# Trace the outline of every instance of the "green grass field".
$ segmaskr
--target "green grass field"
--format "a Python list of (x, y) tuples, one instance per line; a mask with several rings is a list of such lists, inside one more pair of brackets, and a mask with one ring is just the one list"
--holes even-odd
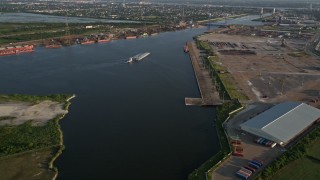
[(313, 157), (319, 160), (320, 163), (320, 139), (314, 143), (309, 149), (308, 147), (308, 152), (307, 150), (308, 155)]
[(308, 57), (309, 55), (303, 51), (299, 52), (295, 52), (287, 53), (289, 56), (296, 57)]
[(239, 89), (235, 84), (235, 80), (231, 74), (229, 73), (225, 73), (223, 74), (218, 74), (218, 75), (222, 81), (224, 86), (226, 89), (231, 99), (246, 100), (248, 100), (248, 97), (241, 91), (239, 91)]
[(216, 71), (221, 72), (216, 74), (220, 79), (222, 81), (223, 85), (225, 88), (231, 99), (247, 100), (249, 99), (244, 92), (240, 91), (238, 87), (234, 84), (237, 84), (234, 82), (236, 82), (232, 75), (229, 73), (228, 72), (226, 67), (220, 65), (218, 61), (218, 56), (209, 56), (208, 59), (210, 67)]
[(307, 180), (316, 179), (320, 179), (320, 149), (320, 139), (318, 139), (318, 140), (309, 147), (308, 146), (307, 152), (307, 156), (305, 156), (301, 159), (296, 160), (286, 166), (275, 174), (272, 178), (272, 179), (279, 180), (288, 180), (286, 179), (295, 180), (305, 179)]
[(289, 164), (272, 177), (273, 180), (289, 180), (287, 179), (294, 180), (299, 180), (303, 179), (308, 180), (313, 180), (320, 179), (320, 161), (315, 160), (305, 157), (301, 159), (299, 159)]
[(1, 174), (0, 179), (11, 180), (37, 179), (46, 180), (53, 179), (55, 172), (51, 170), (48, 169), (48, 164), (53, 155), (55, 150), (52, 148), (48, 148), (50, 149), (45, 149), (34, 152), (30, 152), (14, 156), (3, 158), (0, 159), (0, 170)]

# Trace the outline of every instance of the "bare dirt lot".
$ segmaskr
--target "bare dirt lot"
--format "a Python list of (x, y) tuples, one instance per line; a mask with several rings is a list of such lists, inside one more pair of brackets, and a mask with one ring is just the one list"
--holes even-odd
[(233, 35), (214, 33), (200, 36), (199, 40), (209, 41), (211, 46), (219, 57), (219, 64), (224, 67), (235, 77), (235, 82), (230, 82), (237, 85), (239, 91), (244, 91), (252, 102), (278, 102), (291, 100), (292, 101), (308, 101), (313, 98), (320, 95), (320, 62), (319, 58), (307, 54), (303, 52), (304, 48), (305, 40), (292, 39), (288, 39), (284, 42), (279, 38), (270, 38), (250, 36)]
[(212, 174), (212, 179), (240, 179), (234, 175), (242, 166), (248, 165), (249, 160), (256, 158), (262, 160), (267, 164), (273, 160), (285, 150), (283, 147), (277, 146), (273, 148), (262, 146), (254, 142), (255, 136), (240, 130), (240, 124), (246, 121), (269, 108), (275, 103), (287, 101), (306, 101), (311, 105), (317, 107), (320, 101), (310, 102), (310, 100), (319, 99), (320, 95), (320, 58), (306, 53), (304, 51), (306, 40), (292, 39), (269, 38), (261, 37), (213, 33), (202, 35), (198, 40), (208, 41), (211, 46), (219, 58), (215, 63), (227, 70), (234, 78), (230, 84), (234, 84), (238, 91), (242, 91), (248, 96), (250, 100), (241, 103), (248, 104), (246, 109), (233, 118), (227, 121), (224, 125), (227, 135), (231, 138), (241, 140), (241, 147), (243, 147), (243, 157), (232, 156), (222, 163)]
[(61, 103), (50, 101), (43, 101), (37, 104), (31, 104), (22, 102), (20, 103), (15, 102), (1, 103), (0, 106), (0, 125), (17, 125), (22, 124), (28, 120), (32, 120), (33, 125), (44, 125), (50, 120), (62, 114), (67, 114), (66, 110), (63, 110), (63, 107)]

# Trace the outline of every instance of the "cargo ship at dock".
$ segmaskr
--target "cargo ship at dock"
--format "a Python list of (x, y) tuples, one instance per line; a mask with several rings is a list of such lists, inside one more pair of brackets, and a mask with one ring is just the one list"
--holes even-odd
[(186, 43), (183, 48), (184, 52), (187, 53), (189, 52), (188, 44)]
[(144, 53), (140, 53), (132, 57), (130, 57), (128, 61), (127, 62), (127, 63), (131, 63), (135, 61), (136, 62), (140, 61), (146, 57), (150, 55), (150, 52), (146, 52)]
[(0, 56), (11, 55), (23, 53), (32, 52), (34, 51), (34, 46), (32, 45), (24, 45), (22, 46), (18, 45), (20, 46), (16, 46), (4, 47), (0, 48)]
[(126, 39), (136, 39), (138, 37), (136, 36), (126, 36)]
[(97, 42), (100, 43), (106, 42), (110, 42), (111, 41), (108, 37), (108, 39), (98, 39)]
[(61, 48), (62, 46), (58, 44), (48, 44), (50, 45), (45, 45), (45, 48), (54, 49)]
[(92, 40), (87, 40), (89, 41), (84, 41), (80, 43), (82, 44), (94, 44), (96, 42)]

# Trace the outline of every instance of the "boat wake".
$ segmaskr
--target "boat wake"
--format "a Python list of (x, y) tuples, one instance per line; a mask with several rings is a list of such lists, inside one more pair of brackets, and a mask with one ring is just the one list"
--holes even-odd
[(125, 60), (124, 59), (120, 59), (120, 60), (106, 62), (102, 62), (94, 64), (88, 64), (85, 66), (84, 66), (79, 67), (81, 66), (76, 67), (76, 69), (85, 70), (83, 69), (88, 70), (96, 70), (110, 67), (114, 67), (119, 65), (123, 65), (127, 63), (124, 63)]

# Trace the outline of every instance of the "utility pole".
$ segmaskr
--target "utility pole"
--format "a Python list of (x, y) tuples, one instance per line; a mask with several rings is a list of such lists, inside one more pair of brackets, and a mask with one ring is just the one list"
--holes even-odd
[(281, 95), (283, 95), (284, 86), (285, 80), (286, 79), (282, 79), (281, 82), (282, 82), (281, 87)]
[(217, 83), (218, 86), (217, 87), (218, 91), (220, 91), (220, 83)]
[(224, 97), (225, 91), (223, 91), (223, 104), (224, 102)]

